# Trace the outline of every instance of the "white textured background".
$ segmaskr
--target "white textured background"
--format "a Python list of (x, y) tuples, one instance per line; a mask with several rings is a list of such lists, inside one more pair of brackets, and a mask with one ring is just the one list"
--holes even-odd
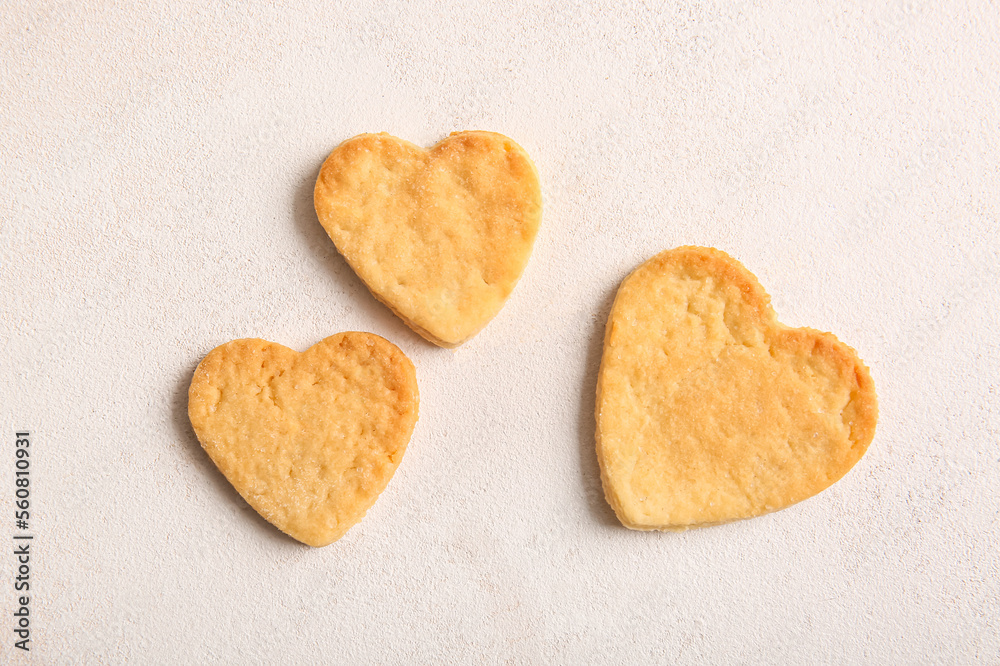
[[(483, 2), (446, 8), (437, 3), (301, 2), (212, 6), (173, 0), (158, 3), (34, 2), (0, 14), (0, 336), (0, 538), (10, 543), (14, 428), (33, 430), (33, 638), (36, 663), (889, 663), (1000, 663), (998, 494), (1000, 490), (1000, 7), (990, 2), (780, 3)], [(846, 478), (819, 497), (769, 517), (681, 534), (635, 533), (619, 527), (603, 499), (593, 447), (593, 397), (604, 321), (620, 278), (653, 253), (685, 243), (720, 246), (757, 273), (784, 322), (834, 331), (869, 363), (880, 395), (881, 421), (870, 452)], [(399, 345), (417, 364), (421, 418), (399, 471), (366, 519), (335, 544), (315, 551), (284, 537), (250, 510), (203, 454), (186, 419), (186, 388), (195, 365), (213, 347), (236, 337), (262, 337), (300, 349), (343, 329), (375, 331)], [(545, 199), (544, 220), (531, 262), (505, 310), (457, 353), (432, 347), (376, 303), (338, 255), (315, 218), (310, 195), (320, 163), (334, 146), (357, 133), (383, 130), (427, 146), (461, 128), (500, 131), (522, 144), (539, 166)], [(12, 660), (13, 556), (0, 556), (0, 662)]]

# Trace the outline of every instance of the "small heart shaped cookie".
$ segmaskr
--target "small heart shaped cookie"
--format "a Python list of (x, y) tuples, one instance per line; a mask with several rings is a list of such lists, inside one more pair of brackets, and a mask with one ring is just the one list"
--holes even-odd
[(307, 545), (318, 547), (334, 542), (363, 517), (390, 480), (404, 453), (418, 415), (418, 392), (413, 364), (396, 346), (373, 334), (350, 332), (328, 337), (301, 354), (283, 346), (258, 339), (234, 340), (211, 351), (197, 367), (189, 391), (189, 418), (204, 449), (224, 475), (249, 504), (277, 528)]
[(766, 293), (752, 274), (725, 253), (707, 248), (684, 247), (662, 253), (643, 264), (622, 282), (608, 320), (597, 392), (597, 451), (606, 498), (624, 525), (634, 529), (680, 530), (748, 518), (781, 509), (817, 494), (841, 478), (864, 454), (874, 434), (877, 417), (876, 395), (869, 373), (854, 351), (830, 334), (808, 329), (791, 329), (777, 322)]
[(537, 173), (526, 152), (512, 140), (495, 133), (474, 131), (456, 133), (427, 150), (386, 134), (366, 134), (347, 140), (335, 149), (322, 166), (315, 186), (314, 200), (318, 218), (340, 252), (378, 300), (384, 303), (424, 338), (443, 347), (456, 347), (477, 333), (499, 312), (527, 264), (541, 220), (541, 196)]

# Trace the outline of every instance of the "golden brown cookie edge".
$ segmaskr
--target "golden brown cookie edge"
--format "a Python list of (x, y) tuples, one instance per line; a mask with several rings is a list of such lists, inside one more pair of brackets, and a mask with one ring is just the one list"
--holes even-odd
[[(274, 527), (296, 541), (315, 548), (323, 547), (341, 539), (348, 530), (361, 521), (384, 491), (395, 474), (408, 446), (419, 415), (419, 389), (416, 378), (415, 367), (407, 355), (394, 344), (383, 337), (373, 333), (353, 331), (347, 331), (328, 336), (300, 353), (281, 344), (257, 338), (241, 338), (224, 343), (211, 350), (196, 367), (188, 390), (188, 417), (199, 443), (215, 467), (231, 486), (254, 511)], [(399, 456), (386, 478), (385, 483), (368, 506), (355, 516), (354, 520), (342, 524), (328, 538), (313, 540), (294, 534), (275, 522), (269, 511), (247, 495), (233, 483), (228, 467), (214, 455), (215, 445), (209, 441), (196, 421), (194, 406), (201, 401), (204, 389), (211, 386), (206, 379), (200, 383), (208, 374), (210, 366), (219, 366), (221, 359), (229, 349), (252, 345), (262, 348), (272, 347), (293, 354), (295, 359), (318, 345), (333, 344), (342, 337), (355, 335), (377, 340), (376, 344), (383, 347), (401, 366), (412, 394), (412, 415), (399, 449)]]
[(494, 314), (476, 328), (456, 339), (449, 339), (439, 336), (405, 316), (365, 280), (363, 273), (348, 256), (341, 251), (327, 222), (332, 217), (325, 212), (328, 208), (323, 198), (327, 179), (324, 174), (334, 167), (335, 159), (340, 160), (343, 152), (361, 144), (393, 142), (408, 150), (429, 156), (440, 150), (449, 143), (468, 137), (484, 138), (501, 143), (509, 143), (513, 149), (523, 160), (532, 175), (533, 195), (538, 205), (528, 244), (528, 260), (531, 255), (541, 226), (543, 202), (538, 171), (528, 152), (514, 140), (500, 133), (482, 130), (465, 130), (453, 132), (429, 148), (425, 148), (385, 132), (359, 134), (340, 143), (325, 159), (319, 171), (313, 191), (313, 203), (318, 219), (340, 255), (377, 301), (386, 306), (412, 330), (426, 340), (440, 347), (452, 349), (459, 347), (483, 330), (500, 313), (519, 282), (527, 265), (527, 260), (521, 268), (501, 306)]
[[(869, 369), (853, 348), (841, 341), (832, 333), (806, 327), (789, 327), (779, 322), (770, 304), (770, 298), (755, 275), (739, 261), (724, 251), (715, 248), (696, 246), (682, 246), (663, 251), (644, 261), (626, 276), (620, 284), (607, 319), (597, 382), (595, 415), (596, 425), (595, 435), (596, 451), (605, 498), (624, 527), (639, 531), (668, 531), (675, 532), (736, 522), (781, 510), (817, 495), (827, 489), (846, 475), (866, 453), (874, 437), (878, 416), (877, 397)], [(851, 427), (852, 450), (857, 449), (857, 457), (824, 487), (812, 495), (803, 499), (770, 511), (726, 521), (679, 525), (648, 525), (631, 520), (615, 491), (608, 474), (601, 430), (601, 418), (605, 361), (610, 345), (616, 309), (628, 283), (656, 265), (665, 266), (680, 263), (685, 259), (692, 259), (704, 268), (715, 267), (711, 274), (727, 276), (739, 286), (743, 297), (757, 313), (765, 335), (800, 337), (813, 336), (840, 355), (841, 373), (848, 367), (855, 378), (858, 395), (861, 401), (856, 439), (855, 428)]]

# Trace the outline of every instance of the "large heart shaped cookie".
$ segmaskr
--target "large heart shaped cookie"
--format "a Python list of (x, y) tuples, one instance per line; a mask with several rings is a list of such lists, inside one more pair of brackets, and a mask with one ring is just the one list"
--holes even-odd
[(499, 312), (526, 266), (541, 219), (541, 196), (537, 173), (527, 154), (514, 141), (495, 133), (474, 131), (454, 134), (428, 150), (385, 134), (365, 134), (338, 145), (322, 166), (315, 188), (314, 200), (318, 218), (344, 258), (375, 295), (419, 334), (439, 346), (455, 347), (474, 335)]
[(273, 525), (299, 541), (315, 547), (331, 544), (362, 518), (386, 486), (400, 462), (417, 419), (418, 393), (413, 365), (399, 349), (377, 335), (351, 332), (330, 336), (301, 354), (283, 346), (257, 339), (234, 340), (211, 351), (197, 367), (189, 391), (189, 417), (200, 442), (213, 461), (246, 501)]
[(622, 282), (609, 317), (597, 390), (597, 451), (606, 497), (623, 524), (633, 529), (679, 529), (727, 522), (779, 510), (822, 491), (843, 476), (862, 457), (873, 437), (877, 418), (876, 394), (868, 371), (853, 350), (830, 334), (808, 329), (791, 329), (778, 323), (767, 296), (754, 276), (735, 260), (716, 249), (685, 247), (663, 253), (644, 263)]

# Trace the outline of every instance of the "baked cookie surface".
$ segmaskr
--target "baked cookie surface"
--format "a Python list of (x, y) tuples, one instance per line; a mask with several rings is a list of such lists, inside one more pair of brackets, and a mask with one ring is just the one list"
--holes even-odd
[(343, 257), (375, 296), (429, 342), (453, 348), (476, 334), (499, 312), (527, 264), (541, 220), (541, 195), (537, 172), (526, 152), (509, 138), (487, 131), (456, 132), (428, 150), (386, 134), (364, 134), (343, 142), (330, 155), (321, 168), (313, 194), (317, 217)]
[(363, 517), (390, 480), (404, 454), (418, 415), (418, 392), (413, 364), (396, 346), (374, 334), (350, 332), (328, 337), (302, 353), (259, 339), (234, 340), (211, 351), (196, 368), (189, 391), (189, 416), (196, 435), (214, 463), (249, 504), (277, 528), (307, 545), (318, 547), (334, 542)]
[(878, 407), (872, 378), (855, 351), (828, 333), (780, 325), (760, 284), (746, 268), (720, 250), (684, 247), (661, 253), (640, 266), (621, 283), (608, 320), (597, 390), (597, 452), (606, 498), (625, 527), (676, 530), (735, 521), (775, 511), (815, 495), (841, 478), (864, 454), (874, 435)]

